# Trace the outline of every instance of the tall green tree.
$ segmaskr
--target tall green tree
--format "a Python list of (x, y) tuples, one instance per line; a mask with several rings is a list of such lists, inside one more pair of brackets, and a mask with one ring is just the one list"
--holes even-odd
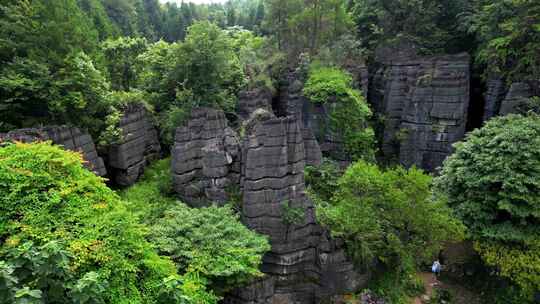
[[(317, 217), (331, 232), (333, 236), (344, 239), (350, 256), (357, 262), (364, 265), (371, 265), (375, 260), (383, 264), (385, 274), (391, 274), (395, 278), (387, 288), (400, 290), (403, 283), (411, 280), (420, 265), (431, 262), (433, 257), (437, 255), (445, 242), (463, 239), (464, 226), (454, 217), (451, 209), (441, 200), (434, 200), (430, 189), (431, 177), (414, 168), (407, 170), (400, 168), (382, 170), (377, 165), (359, 161), (349, 167), (336, 183), (332, 173), (336, 169), (323, 168), (322, 174), (309, 173), (309, 181), (316, 186), (313, 190), (322, 191), (321, 195), (312, 191), (310, 195), (317, 202)], [(396, 304), (398, 299), (388, 299)]]
[(353, 0), (354, 4), (352, 8), (358, 28), (359, 35), (365, 43), (365, 47), (372, 49), (380, 45), (390, 45), (403, 42), (413, 43), (424, 53), (434, 53), (443, 52), (457, 32), (457, 16), (466, 9), (467, 0)]
[(0, 63), (0, 110), (2, 118), (2, 127), (6, 129), (33, 125), (39, 122), (48, 122), (53, 121), (57, 123), (80, 122), (90, 123), (83, 126), (97, 130), (90, 121), (92, 116), (99, 118), (98, 114), (107, 106), (108, 85), (91, 58), (97, 54), (98, 31), (94, 28), (92, 20), (80, 9), (75, 0), (52, 1), (48, 0), (12, 1), (0, 5)]
[(117, 39), (109, 39), (103, 42), (101, 46), (106, 62), (106, 66), (109, 73), (109, 79), (111, 80), (112, 88), (116, 90), (121, 90), (128, 91), (132, 88), (137, 85), (139, 71), (137, 69), (139, 65), (136, 58), (141, 54), (147, 50), (147, 42), (145, 38), (137, 38), (121, 37)]
[(476, 57), (479, 63), (487, 66), (486, 73), (505, 77), (510, 80), (539, 79), (540, 75), (540, 29), (540, 2), (533, 0), (512, 0), (508, 1), (500, 0), (489, 1), (485, 0), (474, 0), (472, 9), (465, 14), (463, 20), (470, 33), (476, 35), (479, 45)]
[(532, 114), (528, 116), (511, 115), (491, 120), (482, 128), (474, 131), (462, 142), (456, 145), (456, 152), (445, 161), (441, 174), (436, 180), (437, 192), (447, 197), (449, 204), (469, 229), (471, 238), (476, 242), (476, 248), (487, 263), (497, 268), (502, 276), (510, 279), (521, 287), (523, 294), (529, 297), (540, 288), (540, 273), (537, 268), (540, 263), (540, 153), (537, 147), (540, 143), (540, 117)]

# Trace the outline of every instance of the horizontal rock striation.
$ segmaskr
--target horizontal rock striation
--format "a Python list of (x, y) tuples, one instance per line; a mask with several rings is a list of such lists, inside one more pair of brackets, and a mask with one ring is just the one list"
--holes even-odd
[(470, 74), (470, 58), (466, 53), (457, 55), (439, 56), (402, 60), (396, 59), (381, 66), (374, 75), (372, 101), (377, 112), (384, 116), (384, 125), (382, 133), (382, 151), (386, 159), (398, 159), (401, 164), (408, 167), (415, 165), (428, 171), (433, 172), (439, 167), (447, 156), (452, 153), (452, 144), (464, 137), (469, 100)]
[(345, 254), (342, 243), (331, 240), (327, 233), (316, 223), (314, 205), (305, 193), (304, 172), (306, 161), (304, 135), (299, 123), (294, 116), (278, 118), (267, 112), (257, 112), (246, 125), (246, 134), (242, 141), (241, 188), (243, 193), (242, 216), (244, 223), (251, 229), (268, 236), (272, 246), (271, 251), (263, 259), (262, 271), (266, 274), (265, 278), (237, 291), (234, 295), (227, 299), (227, 303), (317, 303), (323, 298), (353, 290), (365, 282), (365, 278), (358, 274)]
[(530, 83), (526, 82), (516, 82), (511, 84), (507, 94), (502, 102), (500, 106), (499, 113), (502, 116), (513, 113), (518, 113), (522, 110), (520, 109), (525, 106), (529, 98), (533, 97), (533, 87)]
[(206, 108), (199, 108), (192, 111), (190, 119), (185, 126), (177, 128), (175, 136), (175, 142), (172, 151), (172, 163), (173, 185), (175, 191), (183, 201), (195, 207), (207, 205), (212, 202), (225, 203), (228, 199), (227, 189), (239, 184), (240, 166), (238, 159), (239, 153), (239, 141), (236, 133), (227, 125), (227, 121), (222, 111)]
[(263, 87), (261, 88), (257, 88), (240, 92), (238, 99), (238, 103), (237, 110), (239, 117), (243, 120), (247, 120), (256, 109), (262, 109), (268, 111), (272, 111), (272, 101), (273, 95), (271, 90), (267, 88)]
[(150, 115), (142, 105), (136, 104), (132, 104), (125, 109), (118, 126), (120, 129), (122, 138), (120, 142), (109, 146), (107, 153), (107, 163), (112, 181), (121, 186), (129, 186), (135, 183), (142, 174), (149, 162), (159, 158), (161, 150), (157, 131), (150, 119)]
[(11, 131), (6, 134), (0, 134), (0, 142), (5, 141), (17, 141), (29, 143), (39, 141), (52, 141), (53, 144), (59, 145), (68, 150), (79, 152), (81, 153), (85, 161), (84, 166), (99, 176), (105, 176), (107, 172), (102, 158), (98, 156), (95, 145), (92, 138), (88, 133), (82, 132), (79, 128), (66, 126), (48, 126), (40, 128), (34, 128), (20, 129)]
[[(280, 107), (285, 115), (294, 117), (300, 123), (304, 136), (307, 165), (317, 166), (321, 164), (323, 155), (333, 158), (337, 160), (347, 161), (348, 157), (343, 148), (342, 142), (338, 135), (332, 133), (328, 127), (331, 108), (325, 105), (311, 103), (303, 94), (304, 79), (297, 71), (287, 74), (287, 85), (282, 88), (283, 92), (279, 101)], [(367, 69), (362, 68), (357, 80), (359, 84), (367, 86)]]
[(487, 88), (485, 95), (485, 105), (484, 110), (483, 121), (487, 121), (493, 117), (498, 115), (502, 102), (505, 97), (506, 93), (506, 87), (505, 82), (502, 78), (493, 77), (488, 79), (486, 84)]

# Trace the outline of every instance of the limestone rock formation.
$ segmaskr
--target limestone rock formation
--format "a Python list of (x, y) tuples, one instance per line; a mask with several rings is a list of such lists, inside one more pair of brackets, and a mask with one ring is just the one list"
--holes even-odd
[(75, 127), (63, 126), (48, 126), (40, 128), (34, 128), (20, 129), (11, 131), (6, 134), (0, 134), (0, 142), (5, 141), (13, 141), (28, 142), (44, 141), (51, 140), (54, 144), (62, 146), (66, 149), (74, 151), (81, 152), (85, 161), (84, 166), (99, 176), (105, 176), (107, 172), (102, 158), (98, 156), (95, 145), (91, 136), (88, 134)]
[[(315, 104), (309, 101), (302, 93), (304, 83), (304, 79), (298, 71), (294, 71), (287, 75), (287, 85), (281, 88), (283, 92), (280, 97), (278, 112), (286, 116), (292, 116), (300, 122), (303, 131), (305, 135), (304, 139), (306, 142), (306, 151), (307, 155), (306, 160), (308, 165), (320, 165), (323, 155), (327, 156), (340, 161), (348, 161), (348, 156), (344, 151), (341, 139), (338, 134), (333, 134), (328, 126), (329, 122), (329, 114), (332, 109), (331, 105)], [(367, 68), (360, 66), (356, 81), (367, 91)], [(316, 138), (316, 142), (311, 139)]]
[(183, 201), (195, 207), (203, 206), (212, 202), (225, 203), (228, 199), (226, 188), (239, 184), (240, 168), (238, 159), (239, 155), (239, 141), (236, 133), (227, 125), (227, 121), (222, 111), (206, 108), (199, 108), (192, 111), (188, 124), (176, 129), (175, 142), (172, 152), (172, 169), (174, 189)]
[(238, 99), (238, 114), (242, 120), (247, 120), (254, 111), (258, 109), (263, 109), (267, 111), (272, 111), (272, 101), (273, 95), (270, 89), (263, 87), (261, 88), (257, 88), (240, 92)]
[(500, 78), (495, 77), (487, 80), (487, 90), (485, 94), (485, 105), (484, 110), (483, 121), (487, 121), (498, 114), (502, 102), (505, 97), (506, 91), (506, 86), (504, 80)]
[(506, 96), (502, 102), (500, 106), (499, 115), (503, 116), (508, 114), (515, 113), (519, 113), (519, 108), (523, 106), (527, 101), (527, 99), (533, 96), (533, 89), (531, 85), (527, 82), (514, 82), (510, 87)]
[(402, 165), (409, 167), (415, 165), (428, 171), (433, 172), (452, 151), (452, 144), (464, 137), (469, 101), (470, 74), (469, 69), (470, 59), (468, 54), (439, 56), (410, 59), (408, 55), (403, 61), (397, 58), (382, 64), (374, 76), (371, 98), (376, 111), (384, 117), (384, 128), (382, 136), (382, 151), (386, 158), (396, 157)]
[(114, 144), (109, 147), (107, 153), (107, 164), (111, 178), (115, 183), (121, 186), (128, 186), (134, 184), (144, 171), (149, 162), (159, 158), (161, 150), (157, 131), (151, 121), (148, 113), (142, 105), (136, 104), (132, 104), (125, 109), (122, 117), (119, 123), (119, 127), (122, 131), (122, 139), (120, 143)]
[(228, 299), (228, 303), (318, 303), (322, 299), (340, 293), (351, 291), (365, 283), (366, 278), (357, 273), (345, 254), (342, 243), (330, 239), (329, 235), (316, 223), (313, 203), (307, 196), (305, 191), (304, 174), (306, 159), (304, 137), (301, 126), (295, 117), (284, 117), (278, 118), (267, 112), (260, 111), (251, 118), (246, 127), (246, 134), (242, 141), (241, 186), (243, 195), (242, 216), (244, 223), (250, 228), (269, 237), (272, 247), (263, 260), (262, 270), (267, 276), (251, 285), (241, 289)]

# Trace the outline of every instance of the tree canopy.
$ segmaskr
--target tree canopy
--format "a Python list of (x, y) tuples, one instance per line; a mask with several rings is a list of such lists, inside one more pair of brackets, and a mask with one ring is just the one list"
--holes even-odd
[(468, 228), (473, 239), (477, 241), (477, 248), (487, 263), (499, 267), (502, 275), (510, 278), (522, 287), (524, 292), (531, 294), (540, 282), (536, 269), (540, 257), (538, 253), (540, 236), (538, 226), (540, 215), (540, 152), (537, 147), (540, 142), (540, 118), (533, 114), (529, 116), (511, 115), (491, 120), (482, 128), (471, 132), (464, 141), (456, 145), (456, 152), (445, 161), (441, 176), (436, 179), (436, 189), (448, 198), (449, 205), (453, 208)]

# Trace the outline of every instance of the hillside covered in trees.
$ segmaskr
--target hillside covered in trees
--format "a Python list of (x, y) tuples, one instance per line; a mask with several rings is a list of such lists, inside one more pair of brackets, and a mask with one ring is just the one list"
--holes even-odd
[[(540, 299), (540, 1), (534, 0), (230, 0), (221, 3), (161, 2), (157, 0), (1, 0), (0, 5), (0, 303), (157, 303), (203, 304), (420, 303), (538, 303)], [(442, 264), (441, 275), (429, 274), (435, 260)]]

